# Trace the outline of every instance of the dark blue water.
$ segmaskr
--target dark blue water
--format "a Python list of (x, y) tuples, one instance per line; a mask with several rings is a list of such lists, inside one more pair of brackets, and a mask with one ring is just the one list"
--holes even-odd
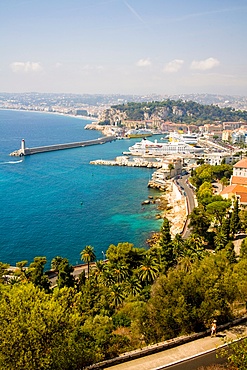
[(47, 114), (1, 110), (0, 115), (0, 194), (1, 198), (0, 219), (0, 261), (12, 264), (22, 260), (32, 261), (35, 256), (46, 256), (49, 262), (56, 256), (67, 257), (72, 264), (80, 263), (80, 252), (87, 245), (93, 245), (99, 259), (110, 245), (122, 242), (131, 242), (137, 247), (146, 247), (146, 240), (153, 231), (159, 230), (161, 223), (154, 218), (157, 211), (154, 205), (142, 207), (141, 202), (151, 195), (157, 195), (156, 191), (147, 188), (147, 184), (153, 170), (148, 169), (89, 165), (90, 161), (96, 159), (113, 159), (129, 148), (136, 140), (120, 140), (105, 144), (34, 155), (22, 158), (10, 157), (9, 153), (19, 148), (21, 139), (24, 138), (28, 147), (92, 139), (99, 137), (101, 133), (83, 129), (87, 121), (76, 118)]

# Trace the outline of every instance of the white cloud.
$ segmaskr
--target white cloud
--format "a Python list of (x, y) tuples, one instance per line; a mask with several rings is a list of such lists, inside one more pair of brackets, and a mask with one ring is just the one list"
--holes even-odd
[(215, 58), (211, 57), (204, 60), (198, 61), (192, 61), (191, 66), (190, 68), (196, 70), (201, 70), (203, 71), (211, 69), (219, 65), (221, 63)]
[(31, 72), (39, 72), (43, 70), (43, 69), (40, 63), (38, 62), (31, 62), (27, 61), (29, 62), (12, 62), (10, 66), (13, 72), (26, 72), (24, 73)]
[(62, 67), (62, 63), (58, 62), (55, 64), (55, 68), (59, 68)]
[(82, 65), (81, 68), (81, 70), (86, 71), (101, 71), (105, 68), (101, 65), (95, 65), (85, 64), (87, 65)]
[(176, 60), (173, 60), (165, 65), (163, 71), (169, 73), (171, 73), (178, 72), (181, 68), (184, 62), (185, 61), (178, 59), (174, 59)]
[(139, 67), (146, 67), (151, 65), (151, 61), (148, 59), (141, 59), (135, 64)]

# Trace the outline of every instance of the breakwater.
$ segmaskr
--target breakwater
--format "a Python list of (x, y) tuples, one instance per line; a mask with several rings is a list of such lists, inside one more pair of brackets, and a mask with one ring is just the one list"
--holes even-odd
[(100, 144), (103, 144), (107, 142), (111, 142), (117, 138), (114, 136), (105, 136), (107, 137), (102, 137), (97, 139), (85, 141), (68, 143), (51, 145), (47, 146), (42, 146), (38, 147), (28, 148), (25, 145), (25, 140), (23, 139), (21, 143), (21, 148), (11, 153), (10, 152), (10, 156), (25, 156), (30, 155), (47, 152), (54, 151), (62, 150), (81, 147)]
[(133, 160), (129, 160), (128, 158), (121, 156), (120, 157), (116, 157), (116, 159), (114, 160), (104, 160), (100, 159), (92, 161), (90, 161), (90, 164), (97, 165), (116, 166), (138, 167), (157, 168), (163, 167), (161, 166), (163, 165), (159, 162), (153, 162), (145, 160), (141, 158), (140, 158)]

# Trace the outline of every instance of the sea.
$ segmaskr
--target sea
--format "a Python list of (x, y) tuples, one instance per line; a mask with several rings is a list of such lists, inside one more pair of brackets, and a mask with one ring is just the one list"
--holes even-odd
[(26, 147), (32, 147), (94, 139), (102, 136), (101, 132), (83, 129), (90, 121), (85, 119), (56, 114), (11, 110), (0, 110), (0, 195), (1, 199), (0, 214), (0, 261), (15, 266), (18, 261), (27, 260), (30, 264), (36, 256), (46, 256), (48, 269), (54, 256), (66, 257), (72, 265), (81, 264), (80, 253), (87, 245), (93, 245), (97, 259), (104, 259), (106, 251), (110, 245), (126, 242), (132, 243), (136, 247), (148, 248), (147, 239), (155, 232), (160, 230), (161, 220), (156, 220), (155, 215), (159, 212), (155, 204), (143, 205), (142, 202), (150, 196), (159, 196), (159, 191), (146, 187), (154, 169), (92, 165), (90, 161), (98, 159), (114, 159), (136, 142), (138, 139), (125, 139), (103, 144), (44, 153), (23, 157), (10, 157), (9, 154), (20, 147), (21, 140), (25, 139)]

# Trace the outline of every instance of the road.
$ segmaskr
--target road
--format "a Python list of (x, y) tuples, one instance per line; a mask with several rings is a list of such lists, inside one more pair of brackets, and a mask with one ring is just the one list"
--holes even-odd
[[(178, 184), (180, 187), (184, 192), (186, 196), (187, 205), (188, 213), (189, 214), (191, 213), (195, 206), (195, 203), (194, 192), (190, 185), (188, 181), (189, 175), (186, 175), (182, 176), (177, 180)], [(186, 239), (189, 235), (190, 234), (189, 223), (189, 219), (187, 218), (185, 225), (183, 230), (182, 237)]]

